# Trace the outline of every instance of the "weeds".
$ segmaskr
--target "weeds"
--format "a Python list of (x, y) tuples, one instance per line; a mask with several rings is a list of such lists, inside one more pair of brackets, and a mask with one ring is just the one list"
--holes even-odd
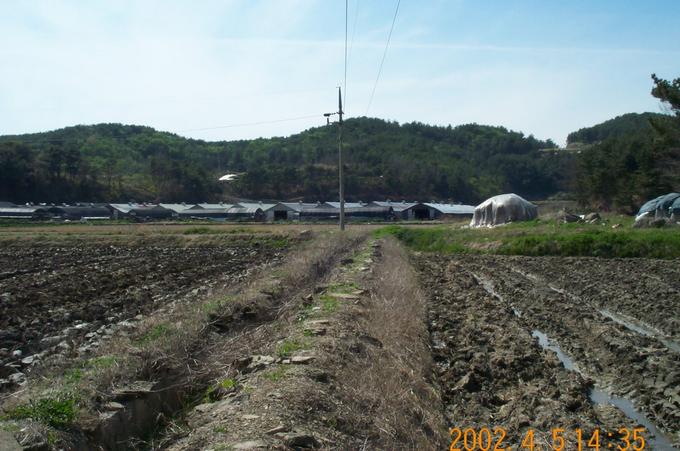
[(360, 290), (360, 288), (356, 282), (350, 281), (352, 282), (338, 283), (332, 284), (328, 287), (328, 291), (336, 293), (343, 293), (345, 294), (354, 292)]
[(296, 340), (286, 340), (278, 345), (277, 350), (277, 355), (281, 358), (288, 358), (293, 353), (304, 348), (304, 344)]
[(173, 333), (175, 328), (165, 323), (161, 323), (156, 325), (144, 334), (138, 340), (139, 344), (147, 344), (151, 342), (156, 341)]
[(326, 294), (321, 296), (320, 296), (319, 300), (321, 304), (322, 310), (327, 313), (331, 313), (336, 312), (339, 306), (339, 302), (338, 299)]
[(12, 419), (16, 420), (23, 419), (32, 419), (43, 423), (58, 429), (64, 429), (72, 425), (77, 416), (77, 400), (74, 396), (63, 393), (53, 397), (40, 399), (37, 401), (32, 401), (25, 405), (21, 405), (16, 407), (5, 415), (6, 419)]
[(548, 221), (537, 220), (523, 223), (518, 223), (492, 229), (467, 229), (447, 227), (423, 228), (412, 228), (401, 226), (390, 226), (382, 228), (375, 232), (375, 236), (393, 235), (410, 248), (417, 251), (448, 254), (453, 253), (478, 253), (537, 256), (586, 256), (610, 258), (660, 258), (671, 259), (680, 257), (680, 235), (677, 230), (641, 229), (621, 229), (613, 230), (600, 225), (580, 224), (558, 224)]
[(286, 375), (287, 371), (287, 367), (281, 366), (273, 370), (263, 374), (263, 377), (268, 380), (272, 382), (277, 382), (284, 378)]
[(220, 231), (215, 229), (204, 226), (194, 226), (196, 227), (191, 227), (184, 230), (183, 234), (186, 235), (193, 235), (216, 234), (221, 233)]

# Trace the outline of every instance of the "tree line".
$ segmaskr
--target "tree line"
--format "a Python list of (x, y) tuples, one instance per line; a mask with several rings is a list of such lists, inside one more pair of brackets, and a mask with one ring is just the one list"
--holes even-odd
[[(513, 192), (530, 199), (543, 199), (553, 196), (578, 199), (583, 205), (631, 212), (646, 199), (667, 191), (679, 189), (680, 79), (668, 81), (655, 77), (653, 95), (670, 107), (672, 115), (630, 114), (569, 134), (569, 144), (583, 143), (579, 151), (558, 150), (554, 142), (541, 140), (505, 128), (475, 124), (441, 127), (414, 122), (405, 124), (368, 117), (352, 118), (344, 122), (347, 200), (395, 199), (444, 200), (475, 203), (498, 193)], [(316, 127), (288, 137), (216, 142), (195, 140), (141, 126), (113, 124), (78, 126), (42, 133), (0, 137), (0, 199), (18, 202), (129, 201), (200, 202), (241, 198), (315, 201), (337, 199), (337, 125)], [(242, 174), (234, 182), (220, 183), (217, 178), (226, 173)]]
[(633, 213), (646, 201), (659, 195), (673, 191), (680, 191), (680, 78), (670, 81), (652, 75), (654, 85), (652, 93), (672, 114), (629, 114), (587, 129), (583, 129), (569, 135), (568, 140), (573, 143), (578, 141), (593, 145), (584, 149), (579, 156), (576, 171), (575, 197), (582, 205), (628, 213)]

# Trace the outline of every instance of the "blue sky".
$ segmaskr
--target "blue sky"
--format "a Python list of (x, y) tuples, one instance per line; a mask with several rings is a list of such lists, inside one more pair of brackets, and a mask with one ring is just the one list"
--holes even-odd
[[(336, 108), (336, 86), (343, 83), (344, 0), (102, 1), (0, 1), (0, 134), (41, 131), (77, 124), (116, 122), (141, 124), (206, 140), (249, 138), (288, 135), (325, 122), (321, 114)], [(402, 122), (415, 121), (439, 125), (477, 123), (499, 125), (562, 143), (569, 132), (627, 112), (662, 111), (658, 102), (649, 95), (653, 71), (664, 78), (680, 78), (680, 1), (671, 0), (528, 1), (402, 0), (386, 61), (370, 110), (368, 104), (397, 0), (349, 0), (350, 59), (348, 68), (346, 112), (350, 116), (369, 115)], [(256, 125), (238, 125), (299, 117), (304, 119)]]

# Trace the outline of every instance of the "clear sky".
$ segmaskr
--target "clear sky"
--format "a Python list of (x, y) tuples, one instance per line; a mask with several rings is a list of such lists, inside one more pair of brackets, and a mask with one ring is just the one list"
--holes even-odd
[[(321, 114), (337, 108), (337, 86), (343, 83), (345, 0), (57, 1), (0, 1), (0, 134), (42, 131), (71, 125), (113, 122), (144, 125), (206, 140), (249, 138), (288, 135), (325, 122)], [(401, 122), (416, 121), (439, 125), (477, 123), (499, 125), (562, 143), (569, 132), (628, 112), (661, 111), (659, 103), (650, 96), (651, 72), (668, 79), (680, 76), (680, 0), (539, 0), (535, 1), (489, 0), (402, 0), (384, 67), (370, 111), (368, 105), (397, 0), (349, 0), (349, 56), (346, 111), (349, 116), (368, 115)], [(239, 124), (312, 116), (305, 119), (247, 126)], [(230, 126), (211, 130), (196, 130), (215, 126)]]

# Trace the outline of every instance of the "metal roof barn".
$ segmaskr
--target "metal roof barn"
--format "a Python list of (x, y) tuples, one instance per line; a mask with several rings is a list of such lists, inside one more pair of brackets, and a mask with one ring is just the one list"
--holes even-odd
[[(390, 207), (377, 207), (364, 207), (356, 208), (350, 207), (345, 209), (345, 217), (348, 219), (369, 219), (390, 220), (394, 219), (394, 210)], [(334, 220), (339, 219), (340, 209), (321, 207), (303, 210), (299, 213), (301, 220)]]
[(210, 219), (225, 219), (229, 216), (227, 213), (229, 209), (225, 208), (215, 209), (206, 209), (201, 208), (197, 209), (187, 209), (178, 213), (179, 217), (183, 219), (199, 219), (203, 218)]
[(234, 220), (249, 221), (247, 220), (258, 221), (265, 221), (265, 215), (264, 211), (260, 208), (233, 207), (227, 210), (227, 219)]
[(48, 209), (48, 211), (56, 217), (70, 220), (93, 219), (110, 219), (111, 215), (111, 211), (107, 208), (102, 206), (56, 206)]
[(37, 207), (21, 206), (23, 207), (5, 208), (0, 208), (0, 218), (28, 219), (43, 219), (48, 218), (51, 216), (49, 212), (45, 208), (41, 207)]
[(434, 209), (436, 218), (443, 217), (467, 217), (469, 218), (473, 216), (475, 211), (475, 207), (474, 206), (458, 204), (430, 203), (424, 203), (424, 205)]
[[(345, 208), (362, 208), (367, 206), (367, 204), (360, 202), (345, 202)], [(325, 202), (320, 206), (338, 209), (340, 208), (340, 202)]]
[(228, 209), (233, 207), (237, 205), (234, 204), (216, 203), (200, 203), (191, 207), (191, 209), (197, 209), (201, 208), (206, 209)]
[(172, 211), (176, 214), (179, 214), (181, 212), (191, 208), (195, 206), (195, 204), (178, 203), (160, 203), (159, 205), (164, 208)]
[(371, 205), (383, 207), (389, 207), (393, 208), (396, 217), (403, 220), (421, 220), (434, 219), (437, 213), (434, 208), (426, 206), (425, 204), (418, 202), (408, 202), (376, 201), (371, 203)]

